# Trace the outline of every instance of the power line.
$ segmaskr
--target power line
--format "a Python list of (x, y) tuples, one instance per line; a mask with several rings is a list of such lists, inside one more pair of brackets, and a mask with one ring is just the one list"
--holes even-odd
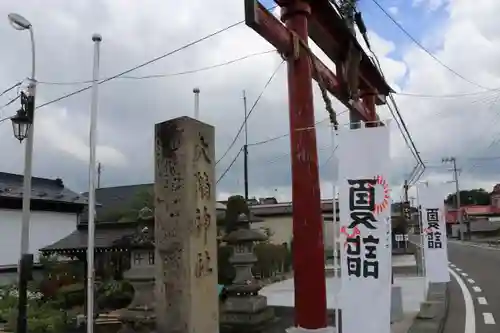
[(249, 111), (246, 116), (237, 133), (229, 146), (221, 157), (216, 161), (216, 165), (227, 155), (232, 148), (236, 142), (244, 127), (248, 119), (252, 113), (269, 85), (277, 73), (281, 66), (284, 62), (284, 60), (282, 60), (270, 77), (264, 86), (261, 92), (257, 98)]
[[(486, 148), (484, 151), (487, 151), (493, 146), (497, 143), (498, 139), (498, 134), (500, 133), (495, 133), (497, 134), (493, 134), (492, 139), (490, 143)], [(490, 111), (498, 101), (500, 98), (500, 92), (496, 97), (490, 104), (487, 110)], [(473, 171), (480, 163), (476, 162), (467, 170), (467, 173), (469, 173)], [(497, 123), (499, 118), (497, 117), (493, 124), (495, 124)]]
[[(121, 76), (120, 79), (127, 79), (136, 80), (158, 78), (163, 78), (191, 74), (221, 67), (235, 63), (241, 61), (254, 57), (262, 55), (276, 52), (276, 50), (270, 50), (266, 51), (254, 53), (241, 57), (235, 59), (212, 65), (203, 67), (196, 69), (183, 71), (179, 72), (162, 74), (156, 74), (140, 76)], [(62, 82), (37, 81), (38, 84), (55, 85), (72, 85), (85, 84), (92, 83), (92, 80), (86, 80), (82, 81)]]
[[(13, 103), (20, 98), (20, 94), (19, 94), (1, 107), (0, 108), (0, 112), (1, 112), (7, 107)], [(5, 118), (0, 119), (0, 123), (1, 123), (6, 120), (10, 119), (14, 116), (10, 116)]]
[(395, 94), (401, 96), (411, 97), (426, 98), (456, 98), (472, 96), (476, 95), (485, 94), (491, 93), (496, 91), (500, 91), (500, 88), (496, 88), (486, 91), (468, 92), (464, 93), (446, 94), (425, 94), (400, 92), (396, 92)]
[(338, 143), (332, 151), (328, 158), (322, 163), (321, 164), (319, 167), (319, 169), (321, 169), (328, 164), (329, 161), (332, 160), (335, 155), (335, 153), (338, 147), (339, 147)]
[[(173, 50), (133, 67), (110, 77), (100, 80), (97, 84), (105, 83), (120, 77), (141, 68), (174, 54), (187, 48), (202, 42), (243, 23), (244, 20), (237, 22), (202, 37)], [(48, 102), (42, 104), (36, 107), (36, 110), (52, 104), (73, 96), (90, 89), (93, 86), (91, 85), (85, 87), (72, 92), (61, 96)], [(0, 122), (9, 119), (13, 116), (5, 119), (1, 119)]]
[(20, 81), (18, 82), (6, 89), (0, 93), (0, 97), (2, 96), (13, 89), (21, 85), (22, 83), (22, 81)]
[[(241, 20), (216, 31), (196, 40), (186, 44), (165, 54), (161, 55), (143, 63), (122, 72), (115, 75), (99, 81), (97, 84), (101, 84), (115, 79), (160, 60), (201, 42), (211, 38), (217, 35), (241, 24), (245, 21)], [(35, 109), (39, 109), (41, 108), (78, 94), (91, 88), (91, 85), (75, 91), (59, 97), (46, 103), (40, 105)], [(267, 8), (268, 11), (271, 11), (278, 6), (272, 6), (274, 7)]]
[(216, 183), (217, 185), (220, 182), (229, 171), (232, 167), (240, 155), (243, 150), (243, 148), (240, 148), (239, 152), (237, 154), (234, 159), (233, 159), (229, 165), (224, 171), (218, 179)]
[[(392, 109), (389, 103), (386, 105), (393, 116), (404, 139), (406, 144), (415, 158), (417, 162), (422, 165), (423, 169), (419, 176), (420, 177), (425, 170), (425, 165), (421, 158), (420, 154), (417, 149), (415, 144), (407, 127), (405, 122), (400, 114), (399, 109), (393, 95), (389, 92), (389, 98), (393, 105), (395, 110)], [(376, 65), (385, 81), (385, 76), (382, 69), (380, 62), (377, 56), (373, 50), (369, 48), (373, 56)], [(416, 172), (418, 165), (414, 169)], [(406, 132), (407, 138), (405, 135)]]
[(438, 58), (426, 48), (414, 37), (399, 23), (391, 16), (377, 0), (372, 0), (375, 4), (394, 24), (409, 38), (421, 49), (443, 67), (464, 81), (476, 86), (482, 89), (487, 90), (493, 90), (477, 83), (465, 77), (447, 65)]
[[(290, 136), (290, 132), (286, 133), (278, 136), (248, 144), (248, 146), (255, 146), (264, 144), (275, 141), (279, 139), (284, 138)], [(294, 130), (296, 131), (301, 131), (312, 130), (316, 129), (316, 126), (320, 124), (330, 120), (330, 116), (319, 121), (315, 122), (314, 126), (307, 127), (303, 128), (298, 128)], [(345, 113), (349, 111), (349, 109), (344, 110), (344, 111), (337, 113), (337, 116)]]

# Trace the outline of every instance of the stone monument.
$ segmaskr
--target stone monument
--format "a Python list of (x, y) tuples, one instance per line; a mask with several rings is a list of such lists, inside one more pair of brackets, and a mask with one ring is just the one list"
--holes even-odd
[(226, 287), (227, 298), (223, 304), (221, 315), (221, 324), (224, 331), (233, 332), (251, 332), (262, 331), (263, 327), (274, 318), (274, 313), (272, 309), (267, 306), (267, 297), (257, 294), (262, 287), (261, 284), (255, 281), (252, 272), (252, 268), (257, 259), (254, 253), (254, 243), (267, 240), (267, 236), (258, 231), (254, 230), (249, 227), (250, 218), (239, 215), (237, 219), (235, 229), (225, 236), (223, 240), (233, 247), (233, 255), (228, 259), (235, 269), (235, 276), (232, 285)]
[(219, 313), (217, 277), (217, 256), (215, 196), (215, 162), (214, 127), (188, 117), (180, 117), (155, 125), (155, 231), (156, 303), (155, 307), (157, 332), (162, 333), (180, 332), (185, 333), (214, 333), (219, 331)]

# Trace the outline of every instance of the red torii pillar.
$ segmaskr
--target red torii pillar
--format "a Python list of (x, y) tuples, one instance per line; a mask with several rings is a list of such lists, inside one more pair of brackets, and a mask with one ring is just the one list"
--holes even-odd
[[(295, 287), (295, 325), (309, 329), (323, 328), (327, 326), (327, 313), (325, 275), (325, 259), (321, 202), (316, 135), (315, 129), (305, 131), (299, 129), (308, 128), (314, 128), (315, 123), (314, 114), (312, 82), (312, 69), (307, 51), (301, 47), (297, 59), (289, 58), (288, 63), (288, 87), (292, 188), (293, 222), (293, 260)], [(282, 19), (286, 22), (286, 26), (293, 31), (306, 43), (308, 39), (308, 27), (307, 18), (310, 14), (311, 9), (308, 3), (301, 1), (290, 1), (282, 10)]]
[[(322, 83), (327, 90), (346, 105), (348, 102), (337, 77), (315, 56), (311, 54), (302, 45), (297, 48), (292, 37), (293, 32), (306, 47), (309, 35), (308, 18), (311, 14), (311, 7), (308, 1), (300, 0), (275, 0), (282, 8), (282, 20), (286, 23), (286, 28), (256, 0), (245, 0), (245, 16), (246, 24), (262, 36), (283, 54), (287, 56), (291, 153), (293, 216), (293, 258), (295, 293), (295, 325), (307, 329), (323, 328), (327, 326), (326, 286), (324, 264), (323, 220), (321, 205), (317, 150), (313, 102), (312, 78)], [(375, 111), (376, 94), (365, 94), (361, 101), (351, 106), (364, 121), (375, 121), (377, 117)], [(319, 29), (315, 33), (322, 34), (323, 30)], [(318, 70), (312, 72), (312, 65)], [(304, 132), (303, 128), (313, 128)]]

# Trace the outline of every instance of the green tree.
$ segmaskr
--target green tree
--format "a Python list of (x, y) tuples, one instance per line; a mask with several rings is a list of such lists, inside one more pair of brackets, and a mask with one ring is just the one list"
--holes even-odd
[[(464, 190), (460, 191), (460, 199), (461, 205), (490, 205), (490, 195), (483, 187), (478, 189)], [(446, 204), (456, 206), (456, 193), (452, 193), (447, 196), (445, 202)]]
[(154, 189), (149, 189), (147, 190), (143, 190), (137, 193), (134, 197), (130, 203), (123, 203), (128, 206), (123, 208), (123, 209), (105, 212), (100, 220), (109, 222), (110, 221), (117, 221), (121, 222), (128, 221), (137, 221), (139, 214), (140, 210), (144, 208), (148, 208), (154, 210)]
[(245, 214), (248, 218), (250, 215), (249, 209), (246, 201), (243, 196), (239, 195), (234, 195), (229, 197), (226, 205), (226, 212), (225, 216), (224, 227), (226, 234), (228, 234), (232, 231), (237, 229), (236, 225), (241, 214)]

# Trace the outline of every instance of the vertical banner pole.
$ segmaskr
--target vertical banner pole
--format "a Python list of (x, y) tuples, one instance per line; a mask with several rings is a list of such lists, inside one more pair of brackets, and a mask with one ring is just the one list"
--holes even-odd
[(336, 155), (337, 154), (338, 144), (336, 138), (337, 133), (334, 126), (331, 126), (331, 146), (333, 150), (332, 155), (332, 166), (333, 170), (332, 185), (332, 192), (333, 200), (332, 198), (333, 224), (333, 275), (335, 283), (334, 296), (334, 325), (338, 332), (340, 320), (340, 302), (339, 298), (340, 290), (340, 259), (338, 251), (339, 226), (337, 222), (337, 209), (338, 205), (337, 198), (338, 166), (338, 159)]

